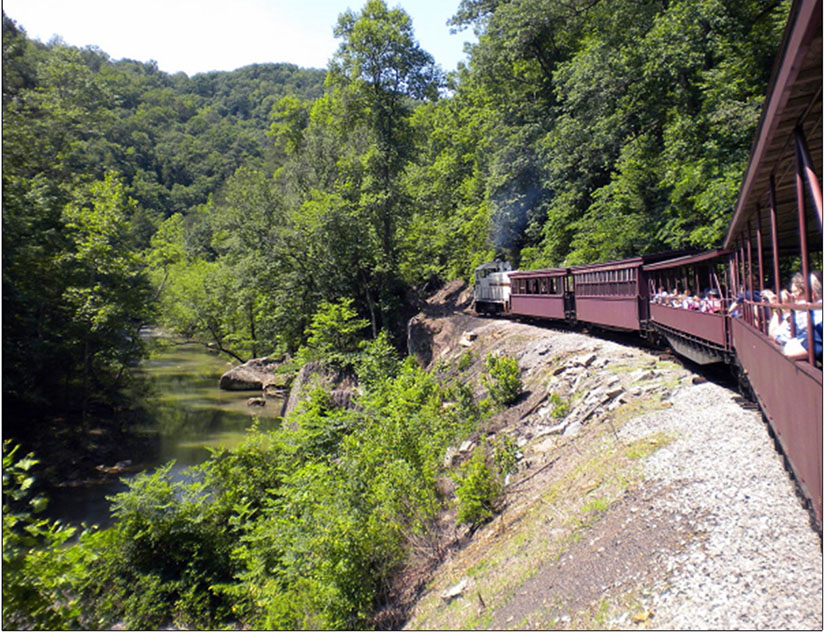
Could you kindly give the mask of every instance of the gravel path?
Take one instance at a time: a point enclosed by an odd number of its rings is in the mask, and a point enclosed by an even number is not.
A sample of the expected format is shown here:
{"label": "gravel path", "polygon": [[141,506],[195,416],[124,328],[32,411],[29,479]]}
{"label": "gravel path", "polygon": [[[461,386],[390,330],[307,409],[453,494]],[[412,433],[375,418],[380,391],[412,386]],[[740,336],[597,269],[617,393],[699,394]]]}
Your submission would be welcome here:
{"label": "gravel path", "polygon": [[659,431],[676,434],[678,439],[653,454],[647,461],[644,475],[649,482],[668,485],[671,493],[654,499],[649,511],[657,514],[690,513],[700,518],[697,527],[706,537],[696,540],[666,563],[671,573],[650,597],[651,627],[661,629],[822,629],[822,546],[794,492],[793,485],[758,413],[741,408],[732,393],[710,382],[676,390],[668,413],[660,412],[633,420],[621,432],[630,440]]}

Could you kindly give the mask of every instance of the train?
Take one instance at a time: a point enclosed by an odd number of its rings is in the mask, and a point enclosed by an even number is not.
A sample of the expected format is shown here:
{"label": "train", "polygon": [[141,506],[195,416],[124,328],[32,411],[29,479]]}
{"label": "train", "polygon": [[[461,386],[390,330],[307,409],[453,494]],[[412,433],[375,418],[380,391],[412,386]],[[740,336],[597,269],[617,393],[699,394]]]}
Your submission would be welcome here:
{"label": "train", "polygon": [[732,363],[735,355],[730,334],[732,307],[738,305],[738,298],[731,298],[720,278],[721,258],[727,255],[725,250],[693,253],[669,252],[589,265],[563,268],[531,270],[512,270],[510,263],[498,259],[476,267],[472,308],[480,315],[497,315],[562,322],[570,326],[582,325],[611,330],[636,332],[652,342],[664,340],[679,354],[701,365],[721,362]]}
{"label": "train", "polygon": [[[512,270],[510,263],[498,259],[475,268],[473,309],[479,314],[531,319],[639,333],[643,337],[666,341],[675,352],[700,364],[729,363],[759,406],[820,532],[822,528],[823,454],[823,392],[821,271],[823,267],[823,214],[820,176],[823,166],[822,0],[794,0],[791,9],[730,223],[721,246],[711,250],[644,254],[616,261],[532,270]],[[788,345],[772,328],[788,318]],[[791,277],[792,300],[784,294]]]}

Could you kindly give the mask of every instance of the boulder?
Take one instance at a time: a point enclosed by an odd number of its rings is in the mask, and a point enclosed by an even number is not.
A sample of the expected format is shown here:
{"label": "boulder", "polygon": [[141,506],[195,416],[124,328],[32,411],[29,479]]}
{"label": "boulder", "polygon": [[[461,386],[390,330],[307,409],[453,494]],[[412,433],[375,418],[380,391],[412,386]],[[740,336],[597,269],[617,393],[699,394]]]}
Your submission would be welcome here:
{"label": "boulder", "polygon": [[285,416],[290,412],[316,387],[321,387],[331,394],[331,398],[334,406],[349,408],[353,406],[352,397],[357,384],[356,378],[352,373],[328,367],[318,362],[311,362],[305,364],[299,371],[290,389],[290,393],[285,405],[283,415]]}
{"label": "boulder", "polygon": [[279,365],[278,361],[266,357],[251,360],[226,372],[220,377],[219,388],[223,390],[234,391],[244,391],[261,390],[267,385],[275,383],[275,369]]}
{"label": "boulder", "polygon": [[446,602],[450,602],[464,593],[468,586],[468,578],[464,578],[455,585],[447,589],[441,594],[441,598]]}

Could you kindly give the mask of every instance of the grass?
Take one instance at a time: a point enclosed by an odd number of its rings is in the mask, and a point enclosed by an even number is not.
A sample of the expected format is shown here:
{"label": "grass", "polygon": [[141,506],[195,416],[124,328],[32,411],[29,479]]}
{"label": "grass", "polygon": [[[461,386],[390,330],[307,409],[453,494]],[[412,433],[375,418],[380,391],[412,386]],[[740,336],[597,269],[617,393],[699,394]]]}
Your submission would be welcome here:
{"label": "grass", "polygon": [[626,457],[634,460],[646,458],[660,448],[674,441],[675,437],[664,433],[657,433],[647,437],[636,441],[630,444],[626,450]]}

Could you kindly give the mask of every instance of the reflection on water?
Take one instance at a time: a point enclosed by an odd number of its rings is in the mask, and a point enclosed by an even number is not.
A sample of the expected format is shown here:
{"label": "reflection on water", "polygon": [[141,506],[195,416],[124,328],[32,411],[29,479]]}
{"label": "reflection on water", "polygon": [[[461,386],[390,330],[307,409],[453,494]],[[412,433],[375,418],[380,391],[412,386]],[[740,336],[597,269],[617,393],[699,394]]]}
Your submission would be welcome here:
{"label": "reflection on water", "polygon": [[[283,403],[282,399],[267,399],[265,407],[249,407],[246,400],[255,396],[261,396],[261,392],[229,392],[218,389],[219,377],[233,365],[201,345],[165,343],[155,340],[155,352],[137,370],[138,381],[134,391],[140,402],[143,422],[135,429],[136,434],[154,436],[152,455],[136,455],[133,466],[136,471],[149,470],[175,459],[174,475],[179,477],[185,468],[205,461],[209,456],[209,449],[232,448],[242,441],[256,417],[260,430],[278,426]],[[62,488],[60,495],[52,499],[50,514],[69,522],[105,525],[110,524],[108,504],[105,497],[127,489],[123,483],[116,478],[106,483]],[[134,471],[123,474],[125,478],[136,475]]]}

